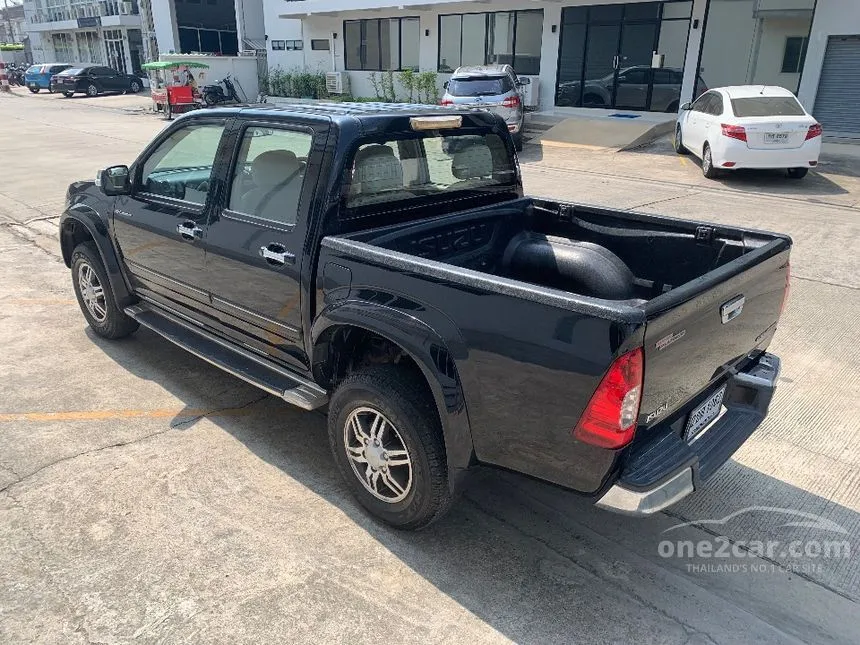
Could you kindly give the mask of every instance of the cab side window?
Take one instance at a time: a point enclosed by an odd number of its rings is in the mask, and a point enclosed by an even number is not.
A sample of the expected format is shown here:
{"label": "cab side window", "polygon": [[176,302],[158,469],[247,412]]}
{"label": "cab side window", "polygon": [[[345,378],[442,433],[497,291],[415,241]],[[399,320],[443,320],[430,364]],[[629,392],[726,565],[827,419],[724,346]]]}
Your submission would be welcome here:
{"label": "cab side window", "polygon": [[267,127],[253,126],[246,129],[242,138],[236,165],[233,171],[229,203],[229,210],[293,226],[298,218],[299,202],[306,173],[307,160],[312,144],[312,134],[306,131],[296,131]]}
{"label": "cab side window", "polygon": [[224,124],[200,123],[186,126],[175,131],[155,149],[143,164],[138,190],[148,194],[182,200],[203,206],[208,196],[212,171],[217,151],[224,128]]}

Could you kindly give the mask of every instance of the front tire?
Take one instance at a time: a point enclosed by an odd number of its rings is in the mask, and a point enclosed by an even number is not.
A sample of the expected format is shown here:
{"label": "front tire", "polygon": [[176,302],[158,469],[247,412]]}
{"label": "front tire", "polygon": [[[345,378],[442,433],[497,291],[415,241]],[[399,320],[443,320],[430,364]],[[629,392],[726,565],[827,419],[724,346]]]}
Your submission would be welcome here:
{"label": "front tire", "polygon": [[96,85],[91,83],[87,86],[86,90],[86,94],[91,97],[95,97],[99,95],[99,90],[97,86]]}
{"label": "front tire", "polygon": [[70,98],[75,94],[72,92],[64,92],[62,93],[65,98]]}
{"label": "front tire", "polygon": [[40,89],[40,88],[37,87],[35,88],[32,87],[28,89],[31,93],[35,94],[39,93]]}
{"label": "front tire", "polygon": [[132,80],[129,86],[129,91],[134,94],[139,93],[141,90],[141,86],[139,82],[135,80]]}
{"label": "front tire", "polygon": [[684,147],[682,137],[682,133],[680,124],[676,125],[675,134],[673,140],[673,147],[676,153],[680,155],[685,155],[689,154],[689,150]]}
{"label": "front tire", "polygon": [[375,517],[399,529],[417,530],[427,526],[445,514],[452,502],[440,424],[434,401],[419,373],[392,365],[381,365],[359,369],[340,383],[330,401],[328,420],[329,441],[338,468],[358,502]]}
{"label": "front tire", "polygon": [[797,167],[799,168],[788,168],[787,171],[789,178],[796,179],[802,179],[808,174],[809,168]]}
{"label": "front tire", "polygon": [[71,262],[73,288],[82,311],[89,325],[97,335],[110,339],[117,339],[127,336],[137,330],[139,324],[133,319],[127,316],[117,304],[95,243],[89,241],[79,244],[73,251]]}
{"label": "front tire", "polygon": [[203,97],[204,102],[206,106],[211,107],[217,104],[218,100],[217,96],[211,93],[206,93]]}
{"label": "front tire", "polygon": [[714,167],[711,150],[709,145],[705,144],[703,151],[702,162],[702,171],[705,178],[712,179],[717,177],[719,173]]}

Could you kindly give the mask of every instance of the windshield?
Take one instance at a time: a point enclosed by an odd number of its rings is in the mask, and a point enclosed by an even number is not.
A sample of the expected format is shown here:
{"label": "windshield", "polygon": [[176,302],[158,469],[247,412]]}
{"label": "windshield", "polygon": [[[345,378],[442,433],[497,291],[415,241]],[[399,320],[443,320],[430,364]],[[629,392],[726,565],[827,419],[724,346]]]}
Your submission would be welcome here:
{"label": "windshield", "polygon": [[59,75],[64,76],[71,76],[76,75],[83,71],[83,68],[69,68],[59,73]]}
{"label": "windshield", "polygon": [[422,198],[445,197],[457,193],[460,199],[464,192],[486,192],[501,189],[508,190],[517,186],[517,175],[513,159],[501,137],[496,134],[443,136],[438,132],[432,132],[427,135],[362,145],[357,152],[352,166],[346,206],[351,209],[393,202],[417,201]]}
{"label": "windshield", "polygon": [[495,77],[482,77],[450,79],[447,90],[450,95],[462,97],[490,96],[504,94],[512,89],[511,83],[509,78],[505,76]]}
{"label": "windshield", "polygon": [[730,100],[734,114],[739,117],[786,116],[804,116],[805,112],[796,99],[790,96],[786,97],[761,96],[746,98],[734,98]]}

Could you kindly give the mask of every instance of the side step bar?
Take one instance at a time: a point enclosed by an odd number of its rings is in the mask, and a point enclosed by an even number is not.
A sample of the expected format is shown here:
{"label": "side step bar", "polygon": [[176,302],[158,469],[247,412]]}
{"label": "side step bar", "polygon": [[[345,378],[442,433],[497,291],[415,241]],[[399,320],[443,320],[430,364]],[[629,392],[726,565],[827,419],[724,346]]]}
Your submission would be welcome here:
{"label": "side step bar", "polygon": [[127,315],[180,347],[243,380],[305,410],[313,410],[327,404],[327,392],[315,383],[254,353],[237,346],[162,308],[145,303],[140,303],[123,309]]}

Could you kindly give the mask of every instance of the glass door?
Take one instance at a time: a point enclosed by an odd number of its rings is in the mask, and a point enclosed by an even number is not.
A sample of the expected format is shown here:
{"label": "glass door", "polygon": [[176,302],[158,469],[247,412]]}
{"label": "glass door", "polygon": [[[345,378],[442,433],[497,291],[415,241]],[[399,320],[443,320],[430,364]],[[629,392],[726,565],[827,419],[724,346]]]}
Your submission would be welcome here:
{"label": "glass door", "polygon": [[646,23],[627,23],[622,26],[615,87],[614,108],[634,110],[649,110],[652,79],[652,56],[657,46],[657,39],[660,23],[654,22]]}
{"label": "glass door", "polygon": [[615,78],[618,61],[618,48],[621,32],[621,23],[612,24],[590,24],[588,30],[584,70],[584,80],[582,96],[582,106],[586,107],[613,108]]}

